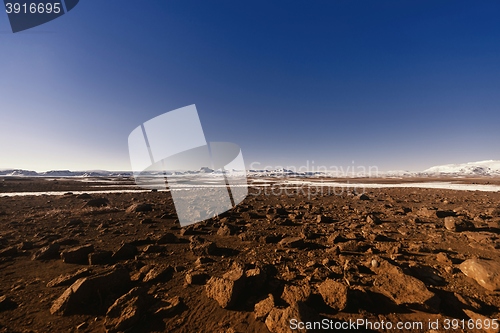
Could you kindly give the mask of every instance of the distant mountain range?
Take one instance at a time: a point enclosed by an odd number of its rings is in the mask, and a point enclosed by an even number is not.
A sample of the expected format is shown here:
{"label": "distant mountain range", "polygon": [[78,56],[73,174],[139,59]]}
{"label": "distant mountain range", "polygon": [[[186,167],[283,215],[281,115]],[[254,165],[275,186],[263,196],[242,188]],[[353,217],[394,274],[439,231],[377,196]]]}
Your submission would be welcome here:
{"label": "distant mountain range", "polygon": [[423,171],[424,174],[434,175],[435,174],[451,175],[462,176],[500,176],[500,161],[492,160],[485,160],[487,161],[472,162],[460,164],[449,164],[445,165],[435,166]]}
{"label": "distant mountain range", "polygon": [[[379,172],[377,176],[386,177],[407,177],[430,176],[495,176],[500,176],[500,161],[491,160],[474,162],[458,164],[451,164],[435,166],[420,172],[413,172],[400,170],[384,172]],[[55,170],[43,172],[39,172],[19,169],[8,169],[6,170],[0,170],[0,176],[17,176],[40,177],[132,177],[134,172],[126,171],[111,171],[101,170],[83,171]],[[333,177],[342,177],[342,175],[320,171],[300,172],[282,168],[273,170],[247,170],[248,176],[257,177],[322,177],[330,176]],[[221,174],[221,171],[215,171],[207,167],[204,167],[197,171],[169,172],[165,174],[180,176],[184,175],[203,174]],[[147,172],[152,176],[163,174],[160,172]],[[352,177],[351,173],[344,177]]]}

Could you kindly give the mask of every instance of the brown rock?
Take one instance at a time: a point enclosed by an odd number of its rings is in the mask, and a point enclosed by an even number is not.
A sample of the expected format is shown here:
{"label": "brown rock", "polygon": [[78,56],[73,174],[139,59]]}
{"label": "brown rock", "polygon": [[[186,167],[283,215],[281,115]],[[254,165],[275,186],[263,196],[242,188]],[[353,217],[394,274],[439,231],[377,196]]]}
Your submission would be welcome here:
{"label": "brown rock", "polygon": [[98,303],[102,300],[102,296],[114,292],[125,289],[130,282],[129,272],[122,268],[116,268],[109,272],[97,276],[81,278],[72,284],[53,304],[50,310],[51,314],[66,315],[76,313],[84,313],[90,309],[92,304]]}
{"label": "brown rock", "polygon": [[153,206],[151,204],[145,203],[140,203],[138,204],[134,204],[128,207],[126,210],[127,213],[140,212],[148,212],[153,210]]}
{"label": "brown rock", "polygon": [[162,317],[169,316],[173,314],[179,310],[183,305],[182,299],[178,296],[173,297],[163,301],[160,303],[158,308],[154,311],[155,315],[161,315]]}
{"label": "brown rock", "polygon": [[32,260],[45,260],[54,259],[59,257],[59,253],[60,245],[58,244],[51,244],[41,249],[32,256]]}
{"label": "brown rock", "polygon": [[132,289],[126,294],[117,299],[111,307],[107,311],[104,325],[107,333],[122,332],[133,327],[147,310],[151,301],[153,300],[152,296],[148,295],[144,289],[143,289],[137,287]]}
{"label": "brown rock", "polygon": [[467,276],[475,280],[479,284],[483,287],[491,291],[500,291],[500,264],[496,262],[479,259],[470,259],[465,261],[459,265],[460,270]]}
{"label": "brown rock", "polygon": [[274,298],[272,294],[269,294],[267,298],[255,304],[254,309],[255,318],[257,319],[261,319],[265,318],[274,307]]}
{"label": "brown rock", "polygon": [[318,223],[324,223],[329,222],[330,219],[327,217],[321,214],[319,214],[318,216],[317,214],[316,221]]}
{"label": "brown rock", "polygon": [[190,244],[190,249],[194,255],[200,256],[205,255],[216,255],[218,250],[217,245],[213,242],[209,241],[205,241],[200,243],[198,242],[194,242]]}
{"label": "brown rock", "polygon": [[370,200],[370,197],[368,195],[364,194],[361,194],[357,196],[357,199],[360,200]]}
{"label": "brown rock", "polygon": [[185,274],[186,283],[188,284],[203,285],[207,282],[208,276],[205,272],[201,271],[190,271]]}
{"label": "brown rock", "polygon": [[64,263],[83,264],[88,264],[88,255],[93,252],[94,252],[94,247],[90,244],[86,244],[88,245],[84,245],[68,249],[61,252],[61,257]]}
{"label": "brown rock", "polygon": [[120,260],[133,259],[137,253],[137,247],[130,244],[123,244],[117,251],[113,253],[112,258],[112,259],[116,260]]}
{"label": "brown rock", "polygon": [[238,297],[244,288],[245,286],[245,278],[244,271],[242,266],[236,265],[232,270],[225,273],[222,278],[218,277],[211,277],[207,283],[205,289],[208,297],[217,301],[222,308],[226,308],[234,306]]}
{"label": "brown rock", "polygon": [[217,235],[222,236],[230,236],[232,233],[232,231],[230,227],[226,225],[224,225],[220,227],[217,232]]}
{"label": "brown rock", "polygon": [[160,253],[164,251],[165,251],[165,247],[160,245],[158,245],[150,244],[143,248],[143,253],[147,254],[150,253]]}
{"label": "brown rock", "polygon": [[90,253],[88,256],[90,265],[104,265],[108,264],[112,262],[112,258],[113,252],[109,251],[97,251],[99,252]]}
{"label": "brown rock", "polygon": [[448,216],[444,218],[444,225],[447,230],[458,232],[473,229],[474,225],[462,219],[456,217],[450,216]]}
{"label": "brown rock", "polygon": [[439,306],[440,300],[434,293],[430,292],[422,281],[404,273],[402,271],[399,267],[393,266],[388,269],[386,265],[382,265],[379,269],[379,274],[374,281],[374,286],[383,294],[390,298],[398,305],[409,305],[427,310],[437,310]]}
{"label": "brown rock", "polygon": [[84,206],[85,207],[91,207],[95,208],[104,207],[109,205],[109,200],[103,197],[99,197],[101,198],[90,199]]}
{"label": "brown rock", "polygon": [[304,302],[308,300],[311,294],[311,289],[308,282],[297,285],[286,285],[281,296],[282,299],[290,305],[295,304],[299,302]]}
{"label": "brown rock", "polygon": [[56,287],[73,284],[75,281],[83,277],[89,276],[92,272],[89,268],[83,268],[73,273],[61,275],[47,283],[47,287]]}
{"label": "brown rock", "polygon": [[420,217],[433,218],[437,217],[436,212],[438,210],[434,209],[430,209],[425,207],[417,211],[416,214]]}
{"label": "brown rock", "polygon": [[251,269],[250,269],[245,272],[246,278],[246,283],[247,287],[253,290],[258,290],[263,287],[267,280],[267,274],[265,270],[260,267],[256,267]]}
{"label": "brown rock", "polygon": [[155,282],[161,280],[165,281],[170,279],[174,270],[171,266],[157,265],[159,266],[155,266],[151,269],[148,272],[143,279],[143,282]]}
{"label": "brown rock", "polygon": [[381,220],[376,216],[372,214],[368,214],[366,218],[366,222],[372,224],[380,224],[381,222]]}
{"label": "brown rock", "polygon": [[157,244],[163,244],[176,243],[179,241],[176,235],[172,233],[165,233],[157,240]]}
{"label": "brown rock", "polygon": [[292,248],[300,248],[304,247],[305,244],[303,239],[300,237],[287,237],[279,241],[279,245],[283,247]]}
{"label": "brown rock", "polygon": [[346,308],[348,300],[348,288],[343,284],[339,282],[335,281],[331,279],[327,279],[318,286],[318,290],[322,297],[325,303],[333,309],[340,311],[344,310]]}

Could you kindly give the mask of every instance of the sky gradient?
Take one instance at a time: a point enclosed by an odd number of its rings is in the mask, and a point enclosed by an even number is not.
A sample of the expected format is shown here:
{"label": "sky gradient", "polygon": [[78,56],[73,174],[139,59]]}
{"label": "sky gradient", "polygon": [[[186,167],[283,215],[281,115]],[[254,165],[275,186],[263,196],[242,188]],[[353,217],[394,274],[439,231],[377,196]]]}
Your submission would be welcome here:
{"label": "sky gradient", "polygon": [[130,170],[127,143],[129,133],[142,123],[165,112],[196,103],[207,141],[232,141],[240,146],[247,166],[301,166],[306,164],[346,166],[353,165],[376,166],[381,170],[401,169],[419,171],[435,165],[494,159],[500,160],[500,23],[500,3],[496,1],[282,1],[141,1],[82,1],[69,13],[51,22],[23,32],[12,34],[5,12],[0,14],[0,169],[19,168],[40,171],[55,169],[88,170]]}

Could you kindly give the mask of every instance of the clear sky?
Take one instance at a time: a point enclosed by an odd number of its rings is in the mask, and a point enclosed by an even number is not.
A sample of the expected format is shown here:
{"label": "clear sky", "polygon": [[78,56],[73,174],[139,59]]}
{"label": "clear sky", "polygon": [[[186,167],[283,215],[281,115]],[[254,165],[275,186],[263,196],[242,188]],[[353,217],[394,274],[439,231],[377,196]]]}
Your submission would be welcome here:
{"label": "clear sky", "polygon": [[208,141],[228,141],[241,145],[246,165],[299,166],[309,163],[328,166],[357,165],[376,166],[381,170],[422,170],[434,165],[500,158],[500,1],[350,1],[346,0],[316,1],[162,1],[84,0],[67,14],[51,22],[23,32],[12,34],[6,13],[0,12],[0,168],[20,168],[41,171],[53,169],[87,170],[91,169],[130,170],[127,143],[129,133],[140,124],[162,113],[195,103]]}

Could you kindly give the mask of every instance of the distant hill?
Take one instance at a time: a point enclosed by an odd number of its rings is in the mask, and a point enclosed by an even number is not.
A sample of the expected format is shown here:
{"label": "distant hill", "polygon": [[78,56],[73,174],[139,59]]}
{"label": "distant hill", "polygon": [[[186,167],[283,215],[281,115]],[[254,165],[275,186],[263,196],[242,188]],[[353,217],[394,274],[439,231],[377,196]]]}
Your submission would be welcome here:
{"label": "distant hill", "polygon": [[423,171],[422,173],[430,175],[437,175],[460,176],[500,176],[500,161],[494,160],[487,160],[485,161],[473,162],[458,164],[451,164],[435,166]]}
{"label": "distant hill", "polygon": [[[408,177],[431,176],[500,176],[500,161],[491,160],[474,162],[458,164],[451,164],[435,166],[420,172],[413,172],[400,170],[381,172],[377,175],[383,177]],[[0,170],[0,176],[16,176],[39,177],[132,177],[134,172],[126,171],[112,171],[100,170],[84,171],[54,170],[43,172],[37,172],[28,170],[16,169],[10,169],[6,170]],[[282,168],[270,170],[247,170],[247,175],[251,177],[302,177],[306,178],[315,177],[338,177],[342,178],[343,174],[336,173],[313,171],[298,172],[287,169]],[[177,171],[173,172],[146,171],[145,175],[156,176],[173,175],[178,176],[198,174],[202,174],[223,175],[219,170],[213,170],[207,167],[203,167],[199,170],[193,171]],[[343,176],[350,177],[353,176],[349,173]],[[356,175],[362,177],[364,175]]]}

